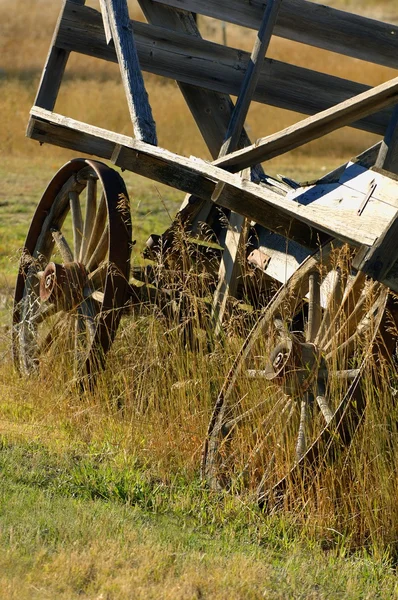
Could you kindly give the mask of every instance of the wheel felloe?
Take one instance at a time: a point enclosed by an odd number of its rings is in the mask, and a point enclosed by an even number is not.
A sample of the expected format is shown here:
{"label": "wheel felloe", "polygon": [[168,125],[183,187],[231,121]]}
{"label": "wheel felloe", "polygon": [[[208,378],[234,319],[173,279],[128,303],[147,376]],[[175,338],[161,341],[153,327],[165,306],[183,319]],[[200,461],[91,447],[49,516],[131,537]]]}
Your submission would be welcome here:
{"label": "wheel felloe", "polygon": [[223,488],[248,489],[264,502],[273,497],[279,504],[289,486],[302,485],[311,481],[326,459],[333,460],[340,448],[349,445],[365,406],[361,380],[383,319],[388,293],[385,287],[351,271],[349,250],[345,247],[335,248],[330,243],[316,255],[306,260],[273,298],[259,322],[252,331],[238,355],[225,381],[214,408],[203,452],[202,474],[211,488],[218,490]]}
{"label": "wheel felloe", "polygon": [[47,359],[50,350],[62,342],[64,350],[53,354],[73,366],[73,371],[81,376],[89,374],[92,378],[114,340],[121,314],[121,308],[126,301],[130,267],[131,229],[128,194],[123,181],[116,171],[97,161],[75,159],[64,165],[49,184],[37,208],[28,233],[20,265],[14,300],[13,323],[13,353],[16,367],[26,375],[38,369]]}

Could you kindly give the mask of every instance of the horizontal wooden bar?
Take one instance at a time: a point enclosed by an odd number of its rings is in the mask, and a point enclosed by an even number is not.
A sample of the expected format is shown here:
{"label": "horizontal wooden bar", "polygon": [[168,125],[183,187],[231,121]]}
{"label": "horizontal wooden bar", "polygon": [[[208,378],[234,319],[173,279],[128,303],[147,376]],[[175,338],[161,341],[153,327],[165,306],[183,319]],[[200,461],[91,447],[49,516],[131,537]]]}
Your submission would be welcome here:
{"label": "horizontal wooden bar", "polygon": [[327,110],[314,115],[276,133],[256,141],[252,146],[236,151],[216,160],[214,164],[235,172],[243,169],[253,164],[276,157],[350,123],[385,106],[395,105],[398,101],[398,76],[397,78],[375,87],[355,97],[345,101]]}
{"label": "horizontal wooden bar", "polygon": [[353,220],[352,211],[336,210],[334,207],[307,205],[282,197],[266,187],[252,183],[202,160],[183,157],[158,147],[65,117],[37,107],[33,107],[28,132],[29,136],[41,142],[47,142],[109,159],[113,157],[118,166],[205,199],[210,199],[219,180],[226,185],[217,203],[242,215],[272,230],[309,247],[314,247],[321,241],[326,239],[324,234],[336,237],[355,246],[363,244],[371,245],[384,231],[391,217],[385,218],[382,213],[376,220],[373,213],[369,219],[365,212]]}
{"label": "horizontal wooden bar", "polygon": [[[378,64],[394,68],[398,68],[398,25],[383,22],[305,0],[284,0],[281,9],[275,29],[275,35],[292,40]],[[252,0],[245,2],[238,0],[154,0],[154,2],[201,14],[256,30],[264,10],[265,0]]]}
{"label": "horizontal wooden bar", "polygon": [[[143,23],[133,22],[133,28],[139,60],[142,69],[152,73],[225,94],[237,96],[250,58],[249,53],[210,42],[191,35]],[[266,58],[252,100],[311,115],[317,113],[369,89],[365,85]],[[71,3],[67,3],[56,42],[58,47],[115,62],[117,58],[113,47],[107,45],[101,16],[97,11],[89,7],[80,7]],[[355,127],[383,135],[390,118],[391,110],[383,110],[352,125]]]}

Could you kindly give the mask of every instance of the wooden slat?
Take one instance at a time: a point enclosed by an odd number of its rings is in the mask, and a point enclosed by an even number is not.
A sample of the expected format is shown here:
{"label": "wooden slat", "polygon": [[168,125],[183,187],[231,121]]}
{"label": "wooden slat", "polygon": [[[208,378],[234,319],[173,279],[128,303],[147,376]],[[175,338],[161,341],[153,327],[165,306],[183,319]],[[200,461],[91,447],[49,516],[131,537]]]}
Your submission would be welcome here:
{"label": "wooden slat", "polygon": [[156,126],[153,117],[140,66],[126,0],[102,0],[104,28],[107,39],[112,35],[128,106],[136,138],[152,144],[157,144]]}
{"label": "wooden slat", "polygon": [[[398,40],[398,25],[386,23],[304,0],[284,0],[274,34],[278,36],[382,65],[397,68],[398,64],[397,48]],[[264,8],[264,0],[252,0],[246,3],[239,0],[153,0],[160,3],[199,13],[256,30]]]}
{"label": "wooden slat", "polygon": [[356,246],[363,244],[372,245],[388,224],[388,219],[381,210],[376,219],[373,214],[368,218],[366,209],[361,216],[354,216],[352,210],[336,211],[335,207],[306,205],[282,197],[268,188],[243,180],[239,177],[204,161],[187,158],[137,140],[96,127],[35,107],[31,111],[32,118],[29,131],[30,136],[42,142],[56,142],[58,145],[109,159],[114,156],[116,147],[120,147],[115,163],[119,166],[188,193],[194,193],[206,199],[211,197],[217,181],[221,181],[226,184],[224,191],[218,202],[221,206],[235,211],[278,233],[295,240],[307,247],[314,247],[327,238],[321,232],[331,235]]}
{"label": "wooden slat", "polygon": [[244,169],[252,164],[273,158],[305,144],[330,132],[349,124],[353,121],[378,110],[383,107],[392,105],[398,102],[398,77],[376,87],[316,115],[303,120],[272,135],[260,139],[249,148],[237,151],[215,161],[217,165],[235,172]]}
{"label": "wooden slat", "polygon": [[64,72],[66,67],[70,52],[62,48],[57,48],[56,43],[66,4],[69,6],[69,2],[79,5],[84,5],[85,0],[64,0],[57,22],[53,36],[50,48],[42,74],[34,104],[49,110],[54,109],[59,90]]}
{"label": "wooden slat", "polygon": [[[142,23],[133,22],[133,28],[141,68],[146,71],[221,93],[237,96],[249,61],[249,54],[235,49],[229,48],[189,35]],[[314,114],[367,90],[368,86],[277,61],[265,59],[257,87],[252,100],[307,114]],[[114,49],[107,45],[101,15],[96,11],[88,7],[76,7],[68,2],[57,39],[57,46],[67,50],[73,50],[92,56],[116,62],[116,55]],[[353,126],[375,133],[384,135],[392,111],[382,111],[353,124]]]}
{"label": "wooden slat", "polygon": [[224,156],[236,149],[238,144],[251,101],[255,90],[257,86],[261,70],[280,8],[282,0],[269,0],[265,9],[260,26],[240,90],[231,118],[225,138],[225,140],[220,150],[219,157]]}
{"label": "wooden slat", "polygon": [[[220,150],[219,158],[236,149],[257,83],[272,34],[281,4],[281,0],[270,0],[264,12],[245,76],[233,111],[224,142]],[[227,302],[229,295],[235,295],[237,287],[237,278],[239,270],[238,259],[238,254],[245,241],[244,233],[247,229],[244,217],[239,214],[232,212],[229,218],[229,223],[226,235],[225,245],[220,264],[218,275],[218,284],[213,298],[212,311],[211,317],[215,324],[214,332],[217,337],[220,333]],[[221,191],[223,184],[218,183],[215,192],[216,198]],[[245,177],[250,179],[250,169]]]}

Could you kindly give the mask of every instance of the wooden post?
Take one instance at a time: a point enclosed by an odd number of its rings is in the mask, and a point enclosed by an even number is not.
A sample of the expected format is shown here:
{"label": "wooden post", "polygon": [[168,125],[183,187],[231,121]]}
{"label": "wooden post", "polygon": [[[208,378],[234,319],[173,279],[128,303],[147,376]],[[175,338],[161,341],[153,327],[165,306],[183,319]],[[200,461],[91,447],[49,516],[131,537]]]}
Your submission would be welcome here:
{"label": "wooden post", "polygon": [[[257,84],[263,62],[272,34],[282,0],[269,0],[266,7],[241,88],[230,121],[223,145],[220,150],[219,159],[232,151],[237,147],[255,88]],[[217,288],[213,299],[212,314],[215,335],[219,336],[228,296],[236,293],[238,269],[237,261],[239,249],[244,243],[243,232],[248,229],[244,227],[245,220],[243,216],[232,212],[230,216],[228,229],[226,234],[225,247],[220,264]],[[223,188],[223,183],[218,183],[211,199],[216,199]],[[250,168],[247,173],[250,180]]]}
{"label": "wooden post", "polygon": [[86,0],[64,0],[53,36],[49,52],[42,74],[34,104],[35,105],[52,111],[55,106],[61,83],[70,52],[56,46],[58,32],[66,5],[69,2],[80,5],[84,5]]}
{"label": "wooden post", "polygon": [[394,110],[391,118],[376,161],[375,166],[397,174],[398,174],[398,103],[394,109]]}
{"label": "wooden post", "polygon": [[138,58],[126,0],[100,0],[105,32],[108,44],[113,40],[117,56],[123,84],[133,125],[135,138],[157,146],[156,129]]}

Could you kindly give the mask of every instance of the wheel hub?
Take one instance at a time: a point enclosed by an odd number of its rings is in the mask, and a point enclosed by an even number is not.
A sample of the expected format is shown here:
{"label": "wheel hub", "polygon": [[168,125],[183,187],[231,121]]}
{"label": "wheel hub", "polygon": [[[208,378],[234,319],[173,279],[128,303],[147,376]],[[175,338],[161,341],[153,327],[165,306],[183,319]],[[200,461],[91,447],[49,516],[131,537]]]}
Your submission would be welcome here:
{"label": "wheel hub", "polygon": [[312,343],[304,342],[295,334],[282,340],[272,351],[270,357],[270,363],[267,369],[266,378],[283,388],[285,393],[293,397],[301,396],[309,387],[316,376],[321,366],[324,362],[319,348]]}
{"label": "wheel hub", "polygon": [[46,267],[40,279],[40,299],[43,303],[47,301],[56,305],[58,310],[71,310],[83,301],[83,289],[88,280],[87,271],[82,263],[73,262],[60,265],[51,261]]}

